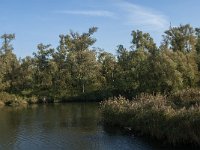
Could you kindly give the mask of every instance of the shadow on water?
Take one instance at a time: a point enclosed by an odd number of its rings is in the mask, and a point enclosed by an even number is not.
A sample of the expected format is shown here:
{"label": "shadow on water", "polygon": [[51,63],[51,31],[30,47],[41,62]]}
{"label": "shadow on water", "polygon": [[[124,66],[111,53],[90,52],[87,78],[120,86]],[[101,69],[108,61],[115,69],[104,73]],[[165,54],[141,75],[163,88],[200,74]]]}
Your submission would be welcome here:
{"label": "shadow on water", "polygon": [[110,127],[106,125],[103,125],[103,130],[110,136],[118,136],[120,135],[126,137],[126,136],[133,139],[133,140],[136,144],[149,146],[149,148],[156,150],[192,150],[190,149],[196,150],[200,148],[194,145],[175,145],[177,146],[170,145],[164,141],[159,141],[155,139],[153,139],[147,136],[141,136],[137,133],[138,134],[135,134],[128,129],[121,128],[119,127]]}
{"label": "shadow on water", "polygon": [[58,104],[36,105],[32,105],[26,108],[16,108],[4,107],[0,109],[0,149],[18,149],[23,150],[30,149],[28,150],[41,149],[45,150],[54,149],[84,150],[148,150],[173,149],[173,148],[161,145],[160,145],[154,141],[140,137],[136,137],[130,134],[125,133],[117,129],[113,128],[105,128],[101,125],[100,120],[101,118],[97,103],[68,103],[66,104]]}

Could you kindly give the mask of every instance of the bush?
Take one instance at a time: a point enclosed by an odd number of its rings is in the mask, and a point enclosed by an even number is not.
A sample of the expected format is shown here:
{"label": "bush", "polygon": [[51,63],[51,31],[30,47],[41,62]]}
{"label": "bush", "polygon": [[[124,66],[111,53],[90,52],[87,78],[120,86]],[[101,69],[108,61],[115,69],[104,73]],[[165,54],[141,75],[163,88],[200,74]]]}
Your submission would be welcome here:
{"label": "bush", "polygon": [[37,97],[33,96],[32,97],[26,98],[26,101],[30,104],[35,104],[39,103],[39,101]]}
{"label": "bush", "polygon": [[189,108],[190,107],[196,105],[200,105],[200,90],[196,88],[197,89],[193,88],[191,89],[185,89],[174,93],[170,95],[169,100],[170,98],[171,102],[173,102],[175,106],[180,108],[183,107]]}
{"label": "bush", "polygon": [[4,105],[9,106],[19,106],[24,105],[22,106],[27,105],[27,102],[20,97],[15,95],[4,92],[1,92],[0,95],[0,100],[3,104],[4,102]]}
{"label": "bush", "polygon": [[0,107],[4,106],[5,105],[4,102],[0,101]]}
{"label": "bush", "polygon": [[[178,97],[181,97],[181,103],[176,103],[175,104],[176,100],[171,98],[177,98],[177,94],[174,94],[168,97],[158,94],[154,95],[148,94],[142,94],[130,101],[121,96],[119,97],[111,98],[103,102],[101,102],[100,106],[102,113],[103,121],[106,125],[113,126],[118,126],[126,128],[127,127],[131,128],[133,132],[142,134],[143,135],[147,135],[160,140],[173,144],[187,144],[191,143],[196,144],[200,146],[200,108],[198,104],[197,106],[198,98],[197,100],[198,94],[193,97],[196,97],[194,105],[187,102],[191,99],[187,99],[193,96],[190,94],[195,91],[192,89],[188,91],[190,95],[186,95],[184,100],[180,93]],[[183,90],[181,93],[185,94]],[[176,107],[173,106],[176,105]]]}

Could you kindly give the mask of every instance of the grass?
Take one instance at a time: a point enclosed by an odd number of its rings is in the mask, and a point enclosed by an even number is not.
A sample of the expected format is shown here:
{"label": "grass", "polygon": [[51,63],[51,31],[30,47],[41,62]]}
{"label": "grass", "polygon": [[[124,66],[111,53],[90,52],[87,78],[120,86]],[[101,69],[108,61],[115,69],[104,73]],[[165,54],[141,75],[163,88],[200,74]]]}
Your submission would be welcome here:
{"label": "grass", "polygon": [[196,89],[188,89],[174,93],[169,96],[164,96],[160,94],[153,94],[155,95],[147,94],[142,94],[130,101],[121,96],[107,99],[109,100],[101,102],[101,109],[103,118],[103,122],[107,125],[112,126],[117,126],[125,128],[131,128],[132,132],[141,134],[142,135],[146,135],[156,139],[161,140],[174,145],[185,144],[195,144],[200,146],[200,94],[200,90]]}

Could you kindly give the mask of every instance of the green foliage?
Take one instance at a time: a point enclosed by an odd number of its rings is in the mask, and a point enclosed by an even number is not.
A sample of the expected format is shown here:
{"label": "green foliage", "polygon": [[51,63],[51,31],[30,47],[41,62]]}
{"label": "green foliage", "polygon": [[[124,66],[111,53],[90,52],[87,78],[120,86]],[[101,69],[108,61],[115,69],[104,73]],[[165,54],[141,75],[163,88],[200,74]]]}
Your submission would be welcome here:
{"label": "green foliage", "polygon": [[16,80],[18,89],[18,94],[20,93],[21,95],[26,96],[31,96],[32,93],[34,89],[33,82],[34,84],[34,76],[33,76],[35,71],[34,60],[34,59],[29,56],[25,57],[25,58],[21,60],[20,65],[18,72],[18,76]]}
{"label": "green foliage", "polygon": [[[15,38],[15,34],[5,34],[1,36],[2,41],[2,45],[0,49],[0,105],[15,106],[47,102],[88,101],[100,101],[106,98],[113,97],[101,103],[101,107],[104,123],[114,126],[130,127],[133,131],[167,141],[174,144],[181,143],[194,143],[200,145],[200,130],[199,126],[200,122],[200,93],[198,88],[200,85],[199,75],[200,67],[200,29],[191,27],[187,24],[176,27],[171,27],[165,33],[162,43],[158,48],[150,34],[138,30],[131,33],[132,38],[130,50],[121,45],[117,46],[117,56],[102,50],[98,51],[91,47],[95,44],[96,40],[93,35],[98,29],[95,27],[90,28],[87,32],[81,33],[70,31],[68,34],[59,36],[60,41],[58,47],[54,49],[49,45],[39,44],[37,48],[37,52],[33,53],[33,57],[28,57],[18,60],[16,56],[13,52],[13,48],[11,43]],[[131,101],[129,100],[136,95],[139,95]],[[161,95],[166,93],[168,96]]]}
{"label": "green foliage", "polygon": [[138,49],[141,50],[146,50],[150,51],[150,52],[155,50],[156,48],[156,44],[155,44],[153,39],[150,35],[149,33],[143,33],[142,31],[136,30],[138,31],[132,31],[132,34],[131,34],[133,38],[132,41],[132,48],[138,50]]}
{"label": "green foliage", "polygon": [[194,88],[200,86],[199,73],[200,69],[199,46],[200,33],[199,28],[194,28],[189,25],[181,25],[178,27],[171,27],[165,33],[162,45],[158,48],[150,34],[138,30],[131,33],[132,38],[130,50],[122,45],[117,46],[117,56],[102,50],[96,51],[99,49],[91,48],[97,40],[92,35],[97,31],[97,27],[92,27],[86,32],[80,33],[71,31],[65,35],[63,34],[59,36],[59,43],[58,47],[54,49],[49,45],[39,44],[37,48],[37,52],[33,53],[33,57],[29,56],[19,60],[13,52],[12,42],[15,38],[15,34],[5,34],[1,36],[2,44],[0,51],[0,92],[5,92],[30,99],[37,97],[35,101],[39,102],[46,98],[49,101],[60,101],[66,99],[82,99],[82,97],[90,99],[99,100],[99,98],[95,98],[95,93],[98,97],[105,98],[103,97],[122,95],[129,99],[138,94],[143,92],[150,93],[158,92],[163,93],[168,93],[175,92],[182,89],[189,88]]}
{"label": "green foliage", "polygon": [[18,76],[18,70],[20,66],[16,56],[12,51],[13,49],[12,45],[10,43],[15,37],[15,35],[13,34],[5,34],[1,36],[1,38],[3,41],[2,48],[1,46],[0,53],[0,91],[4,91],[12,93],[16,93],[17,89],[17,86],[16,79]]}
{"label": "green foliage", "polygon": [[195,29],[188,24],[184,25],[180,25],[179,27],[170,27],[170,29],[166,31],[165,32],[164,38],[164,42],[163,44],[167,47],[168,47],[174,51],[189,52],[195,49],[196,40],[195,33]]}

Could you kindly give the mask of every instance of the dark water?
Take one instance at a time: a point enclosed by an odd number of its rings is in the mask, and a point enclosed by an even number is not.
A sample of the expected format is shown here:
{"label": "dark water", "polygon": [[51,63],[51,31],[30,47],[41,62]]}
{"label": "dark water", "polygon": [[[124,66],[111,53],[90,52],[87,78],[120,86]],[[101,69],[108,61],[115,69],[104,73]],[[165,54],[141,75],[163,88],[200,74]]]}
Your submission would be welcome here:
{"label": "dark water", "polygon": [[47,150],[57,150],[61,149],[72,150],[140,150],[169,149],[147,141],[133,136],[134,135],[126,135],[116,132],[112,133],[104,131],[103,127],[100,123],[100,114],[98,108],[98,104],[90,103],[71,103],[67,104],[36,105],[30,106],[27,108],[13,108],[5,107],[0,109],[0,149],[6,150],[12,149],[27,150],[40,150],[38,149]]}

